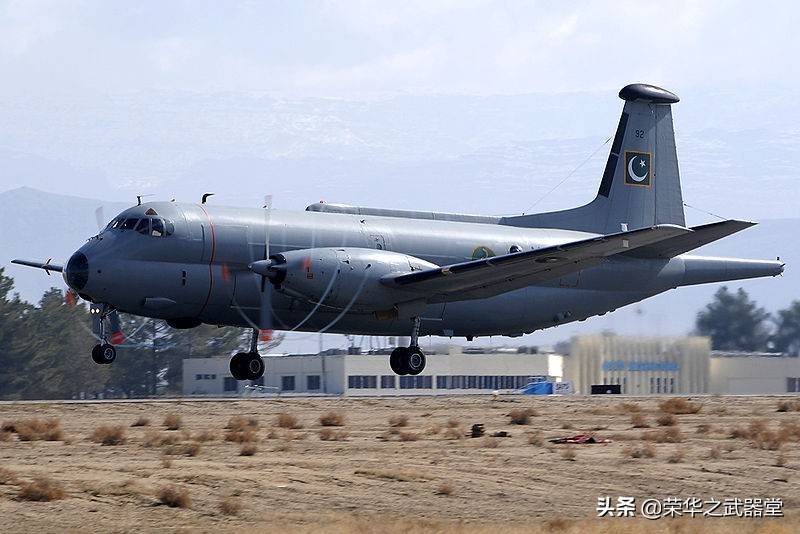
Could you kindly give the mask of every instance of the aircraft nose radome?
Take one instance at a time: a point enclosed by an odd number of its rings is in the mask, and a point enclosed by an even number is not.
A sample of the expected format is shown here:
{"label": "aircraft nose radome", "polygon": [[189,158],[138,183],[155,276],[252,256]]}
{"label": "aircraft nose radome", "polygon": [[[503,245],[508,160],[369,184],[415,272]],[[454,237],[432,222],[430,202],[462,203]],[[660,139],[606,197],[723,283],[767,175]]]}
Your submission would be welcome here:
{"label": "aircraft nose radome", "polygon": [[65,269],[65,278],[68,285],[73,289],[77,291],[84,289],[88,282],[89,269],[87,256],[81,252],[76,252],[69,260]]}

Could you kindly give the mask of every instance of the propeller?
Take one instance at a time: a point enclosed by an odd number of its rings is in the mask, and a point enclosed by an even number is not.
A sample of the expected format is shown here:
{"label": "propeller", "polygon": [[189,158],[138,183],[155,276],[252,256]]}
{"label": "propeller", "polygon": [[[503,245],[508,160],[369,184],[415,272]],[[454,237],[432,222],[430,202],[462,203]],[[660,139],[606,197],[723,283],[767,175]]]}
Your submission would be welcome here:
{"label": "propeller", "polygon": [[[272,317],[272,294],[271,287],[268,291],[268,273],[264,273],[261,279],[261,291],[259,321],[259,340],[266,343],[270,341],[272,337],[273,324]],[[272,195],[268,195],[264,197],[265,231],[265,235],[264,256],[263,261],[270,262],[269,250],[270,234],[270,214],[272,207]]]}

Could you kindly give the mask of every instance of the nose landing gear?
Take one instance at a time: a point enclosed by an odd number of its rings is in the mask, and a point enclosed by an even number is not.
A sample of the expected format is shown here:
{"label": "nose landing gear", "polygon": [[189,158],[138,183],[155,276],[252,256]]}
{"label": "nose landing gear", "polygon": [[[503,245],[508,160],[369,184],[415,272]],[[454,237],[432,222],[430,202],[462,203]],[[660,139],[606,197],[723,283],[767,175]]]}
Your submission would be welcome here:
{"label": "nose landing gear", "polygon": [[257,352],[257,345],[259,333],[259,329],[253,329],[253,334],[251,340],[250,352],[237,353],[231,358],[230,365],[231,374],[235,380],[257,380],[263,376],[265,369],[265,365],[263,359]]}
{"label": "nose landing gear", "polygon": [[418,345],[418,338],[420,326],[420,321],[419,317],[414,317],[410,345],[409,347],[397,347],[391,353],[389,361],[392,371],[399,375],[418,375],[423,371],[426,365],[426,358],[423,352]]}

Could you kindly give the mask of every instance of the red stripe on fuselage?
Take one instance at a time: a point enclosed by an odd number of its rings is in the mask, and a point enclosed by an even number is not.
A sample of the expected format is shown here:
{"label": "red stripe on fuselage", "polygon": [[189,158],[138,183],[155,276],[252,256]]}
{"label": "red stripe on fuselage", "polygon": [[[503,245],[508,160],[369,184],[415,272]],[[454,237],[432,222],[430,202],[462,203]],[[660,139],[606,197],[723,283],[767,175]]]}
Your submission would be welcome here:
{"label": "red stripe on fuselage", "polygon": [[211,298],[213,287],[213,264],[215,257],[215,248],[216,244],[215,229],[213,222],[210,216],[203,206],[199,205],[200,209],[203,211],[207,218],[209,223],[211,235],[211,253],[209,263],[209,287],[206,299],[198,315],[202,315],[206,308]]}

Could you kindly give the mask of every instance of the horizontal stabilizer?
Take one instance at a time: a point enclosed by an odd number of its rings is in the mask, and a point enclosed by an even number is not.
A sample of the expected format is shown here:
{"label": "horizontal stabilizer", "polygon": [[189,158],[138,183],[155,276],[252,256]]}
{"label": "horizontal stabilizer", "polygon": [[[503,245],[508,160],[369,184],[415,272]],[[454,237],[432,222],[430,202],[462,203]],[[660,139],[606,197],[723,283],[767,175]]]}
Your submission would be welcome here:
{"label": "horizontal stabilizer", "polygon": [[601,263],[604,258],[686,234],[692,231],[680,226],[666,224],[631,231],[599,236],[591,238],[533,250],[514,253],[403,274],[385,275],[382,280],[384,284],[411,292],[424,294],[429,303],[441,300],[465,300],[495,295],[533,284],[546,282]]}
{"label": "horizontal stabilizer", "polygon": [[52,258],[44,262],[30,260],[18,259],[13,259],[11,263],[20,265],[42,269],[46,271],[49,276],[50,271],[63,272],[63,266],[58,264],[51,263]]}
{"label": "horizontal stabilizer", "polygon": [[671,258],[700,247],[757,224],[753,222],[734,220],[727,220],[719,222],[702,225],[691,228],[692,232],[637,249],[626,254],[632,256],[640,258]]}

